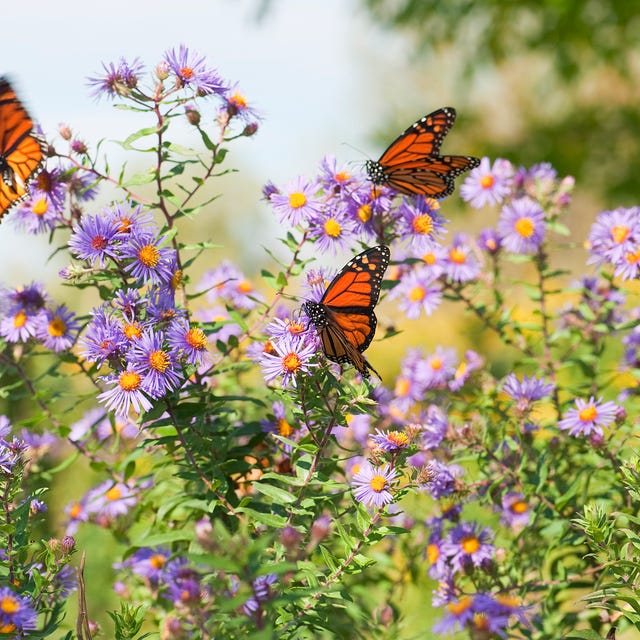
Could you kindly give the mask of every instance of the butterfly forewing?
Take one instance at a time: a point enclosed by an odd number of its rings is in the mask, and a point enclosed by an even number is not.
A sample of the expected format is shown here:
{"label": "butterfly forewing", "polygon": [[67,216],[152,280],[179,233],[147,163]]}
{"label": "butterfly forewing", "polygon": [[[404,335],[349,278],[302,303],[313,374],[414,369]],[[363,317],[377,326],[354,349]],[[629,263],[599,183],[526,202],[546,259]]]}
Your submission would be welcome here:
{"label": "butterfly forewing", "polygon": [[386,246],[381,245],[367,250],[353,258],[330,283],[319,303],[308,301],[302,306],[318,330],[323,350],[327,358],[341,364],[351,363],[366,377],[369,369],[375,371],[361,354],[369,345],[374,337],[377,321],[374,312],[374,307],[378,300],[383,276],[388,265],[390,254]]}
{"label": "butterfly forewing", "polygon": [[453,179],[466,171],[479,165],[480,159],[469,156],[438,156],[443,140],[455,122],[456,112],[452,107],[444,107],[422,118],[407,129],[390,145],[377,162],[369,161],[365,164],[370,180],[375,184],[384,184],[397,191],[409,195],[421,195],[434,198],[442,198],[451,194],[454,189]]}
{"label": "butterfly forewing", "polygon": [[0,220],[8,210],[26,198],[28,194],[27,184],[35,178],[44,166],[46,147],[44,139],[33,131],[33,123],[27,112],[18,99],[9,82],[5,78],[0,78]]}

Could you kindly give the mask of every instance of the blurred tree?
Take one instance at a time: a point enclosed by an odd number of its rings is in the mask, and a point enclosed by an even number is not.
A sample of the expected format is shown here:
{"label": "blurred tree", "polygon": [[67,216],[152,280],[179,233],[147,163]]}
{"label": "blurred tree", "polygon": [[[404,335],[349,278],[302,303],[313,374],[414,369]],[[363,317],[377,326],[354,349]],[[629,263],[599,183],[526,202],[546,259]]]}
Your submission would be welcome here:
{"label": "blurred tree", "polygon": [[575,175],[579,181],[612,200],[613,204],[640,200],[640,109],[640,2],[634,0],[491,0],[484,2],[464,0],[363,0],[374,19],[386,27],[403,31],[410,36],[418,63],[433,65],[433,75],[458,74],[453,94],[465,107],[465,116],[455,128],[476,142],[478,148],[465,150],[492,156],[503,155],[527,165],[542,160],[552,162],[560,172]]}

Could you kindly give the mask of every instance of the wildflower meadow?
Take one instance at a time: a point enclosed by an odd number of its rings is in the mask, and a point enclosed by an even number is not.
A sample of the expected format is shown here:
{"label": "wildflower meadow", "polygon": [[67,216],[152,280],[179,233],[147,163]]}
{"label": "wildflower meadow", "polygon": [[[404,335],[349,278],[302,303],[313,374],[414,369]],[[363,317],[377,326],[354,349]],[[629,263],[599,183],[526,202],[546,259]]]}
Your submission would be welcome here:
{"label": "wildflower meadow", "polygon": [[[133,639],[490,638],[621,640],[640,637],[640,461],[637,454],[640,336],[636,281],[640,267],[640,207],[633,204],[598,213],[586,238],[571,230],[572,196],[581,186],[546,162],[518,167],[506,158],[487,158],[455,180],[455,193],[442,199],[403,195],[370,180],[356,163],[341,166],[329,148],[314,172],[276,185],[265,175],[263,193],[281,237],[258,237],[250,212],[246,213],[246,243],[265,246],[260,274],[244,274],[239,260],[222,259],[215,234],[220,178],[233,170],[244,138],[256,137],[269,122],[236,83],[197,52],[181,44],[150,61],[120,59],[106,64],[88,80],[91,94],[126,111],[133,132],[118,145],[131,159],[118,167],[109,162],[109,144],[90,147],[70,124],[42,133],[48,146],[45,166],[29,185],[29,196],[4,218],[0,233],[43,234],[66,266],[36,282],[3,282],[0,291],[0,537],[0,638]],[[372,247],[388,247],[391,257],[381,282],[375,337],[364,355],[372,371],[333,361],[316,325],[322,297],[343,264]],[[455,321],[428,347],[438,313],[465,319],[470,347],[460,353]],[[195,243],[182,238],[187,222],[202,230]],[[106,189],[112,203],[98,207],[94,199]],[[480,217],[484,230],[468,231]]]}

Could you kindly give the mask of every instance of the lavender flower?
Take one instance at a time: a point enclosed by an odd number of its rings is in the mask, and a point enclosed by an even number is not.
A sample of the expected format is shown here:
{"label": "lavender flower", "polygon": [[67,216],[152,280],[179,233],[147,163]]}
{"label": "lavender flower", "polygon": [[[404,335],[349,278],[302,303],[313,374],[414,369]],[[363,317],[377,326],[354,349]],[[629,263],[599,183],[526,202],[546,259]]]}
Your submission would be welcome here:
{"label": "lavender flower", "polygon": [[312,364],[308,361],[315,353],[316,349],[313,344],[306,344],[299,339],[296,339],[292,336],[288,336],[277,342],[273,343],[275,354],[264,352],[259,360],[265,381],[270,382],[282,375],[282,387],[296,386],[296,376],[308,373]]}
{"label": "lavender flower", "polygon": [[499,204],[510,194],[513,183],[514,169],[509,161],[502,159],[496,159],[492,167],[489,158],[483,157],[479,166],[473,169],[465,179],[460,188],[460,194],[463,200],[470,203],[473,208],[481,208],[488,204],[493,205]]}
{"label": "lavender flower", "polygon": [[546,227],[544,212],[541,206],[529,197],[525,196],[503,206],[497,228],[503,246],[507,251],[520,254],[529,254],[537,252],[544,239]]}
{"label": "lavender flower", "polygon": [[400,299],[399,308],[410,319],[417,319],[422,312],[427,316],[432,314],[442,302],[442,291],[433,273],[428,268],[419,267],[401,276],[400,282],[391,292],[390,299]]}
{"label": "lavender flower", "polygon": [[614,423],[619,407],[614,402],[610,401],[603,403],[601,397],[596,401],[592,395],[587,401],[578,397],[575,401],[576,407],[570,409],[565,413],[565,417],[558,424],[559,429],[568,431],[571,436],[589,436],[593,434],[602,437],[604,433],[603,428],[608,427]]}
{"label": "lavender flower", "polygon": [[47,310],[39,316],[36,329],[36,338],[43,343],[45,347],[52,350],[56,353],[70,349],[74,342],[79,329],[79,323],[74,314],[63,305],[59,305],[55,310]]}
{"label": "lavender flower", "polygon": [[84,216],[80,224],[74,228],[68,243],[71,253],[80,259],[87,260],[93,265],[97,264],[103,268],[108,258],[115,259],[118,254],[117,240],[118,226],[116,222],[101,216]]}
{"label": "lavender flower", "polygon": [[479,523],[462,522],[450,532],[443,543],[442,548],[455,571],[464,571],[468,565],[479,566],[484,562],[492,559],[494,552],[494,546],[488,542],[493,538],[489,528],[480,529]]}
{"label": "lavender flower", "polygon": [[397,475],[397,471],[388,465],[380,467],[373,467],[370,463],[363,464],[358,472],[354,474],[352,481],[354,485],[354,496],[359,502],[380,508],[393,501],[393,496],[389,489],[389,487]]}
{"label": "lavender flower", "polygon": [[157,399],[179,387],[183,378],[182,373],[176,362],[176,356],[175,352],[164,347],[164,333],[150,330],[144,332],[140,338],[132,346],[128,353],[128,361],[134,367],[136,372],[144,376],[140,388],[150,396]]}
{"label": "lavender flower", "polygon": [[0,631],[4,634],[12,634],[12,637],[23,636],[23,632],[36,629],[36,624],[37,614],[34,608],[30,597],[18,595],[9,586],[0,587]]}
{"label": "lavender flower", "polygon": [[138,82],[139,76],[143,68],[142,63],[136,58],[131,64],[121,57],[117,67],[113,62],[107,65],[103,63],[104,75],[89,78],[89,86],[93,87],[93,95],[99,98],[103,95],[110,97],[121,95],[125,96],[130,94],[132,89],[136,87]]}
{"label": "lavender flower", "polygon": [[200,93],[204,95],[211,94],[223,95],[228,91],[228,87],[223,81],[215,69],[207,68],[206,57],[194,52],[190,52],[186,45],[180,44],[178,51],[174,48],[165,53],[164,60],[168,65],[170,70],[176,77],[176,83],[178,87],[192,86]]}
{"label": "lavender flower", "polygon": [[278,217],[279,222],[288,224],[293,227],[310,219],[313,215],[317,215],[321,211],[322,203],[314,195],[318,189],[318,184],[309,181],[302,177],[299,177],[285,185],[281,192],[272,193],[269,198],[274,211]]}
{"label": "lavender flower", "polygon": [[139,413],[142,411],[147,411],[152,407],[152,403],[146,396],[143,391],[143,375],[137,368],[130,365],[127,369],[117,374],[109,376],[105,379],[108,384],[112,385],[112,388],[105,391],[97,396],[98,400],[106,405],[108,409],[114,411],[120,415],[127,415],[132,407]]}

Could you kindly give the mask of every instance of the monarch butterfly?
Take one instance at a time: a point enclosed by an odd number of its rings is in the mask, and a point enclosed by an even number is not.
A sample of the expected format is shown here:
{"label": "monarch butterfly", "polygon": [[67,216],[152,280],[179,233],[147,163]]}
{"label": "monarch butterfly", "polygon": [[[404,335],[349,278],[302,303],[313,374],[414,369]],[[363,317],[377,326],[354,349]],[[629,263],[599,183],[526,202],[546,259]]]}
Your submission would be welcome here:
{"label": "monarch butterfly", "polygon": [[6,78],[0,77],[0,220],[13,207],[28,197],[28,183],[36,177],[43,168],[47,146],[43,138],[33,131],[33,122]]}
{"label": "monarch butterfly", "polygon": [[328,359],[341,364],[350,363],[366,378],[369,374],[369,369],[380,376],[362,354],[367,348],[374,337],[377,321],[374,312],[374,308],[378,300],[383,276],[389,262],[390,252],[388,247],[381,245],[366,250],[349,261],[327,287],[319,303],[307,301],[301,306],[318,331],[323,350]]}
{"label": "monarch butterfly", "polygon": [[367,161],[365,167],[370,180],[377,185],[384,184],[401,193],[411,195],[419,195],[435,198],[443,198],[453,193],[455,177],[479,165],[481,159],[469,156],[438,156],[442,141],[455,123],[456,111],[451,107],[444,107],[420,119],[403,132],[385,151],[378,161]]}

